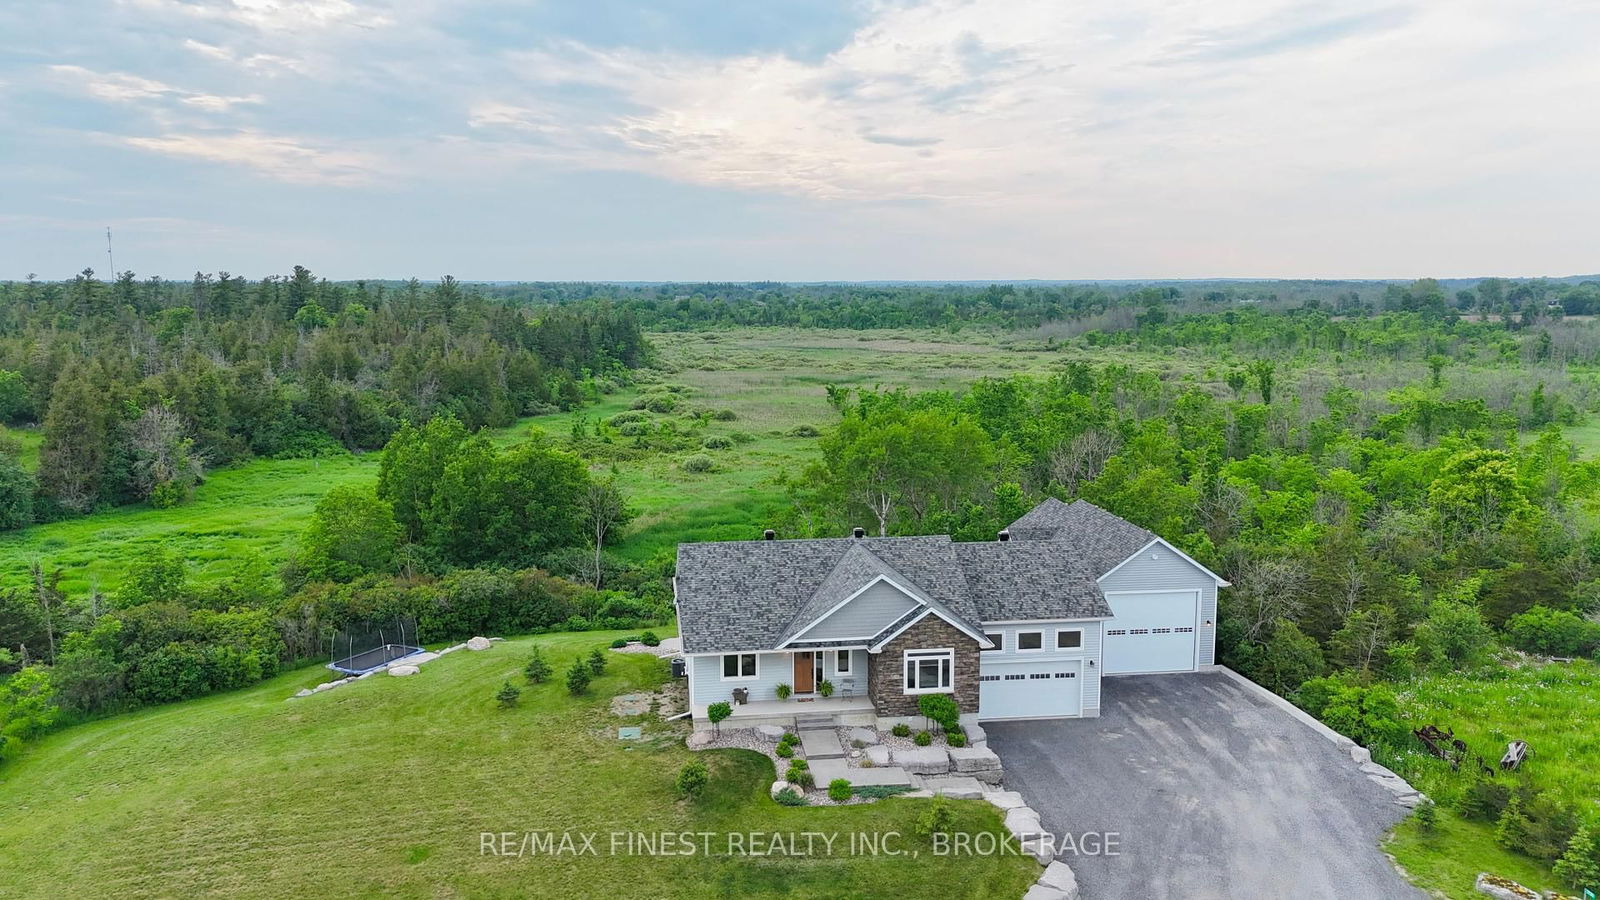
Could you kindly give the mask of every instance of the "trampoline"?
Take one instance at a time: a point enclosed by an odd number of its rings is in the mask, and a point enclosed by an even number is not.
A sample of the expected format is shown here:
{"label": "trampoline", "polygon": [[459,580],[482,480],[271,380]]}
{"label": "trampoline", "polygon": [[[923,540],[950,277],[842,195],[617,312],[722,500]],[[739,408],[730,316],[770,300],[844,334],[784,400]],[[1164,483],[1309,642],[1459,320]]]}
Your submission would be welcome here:
{"label": "trampoline", "polygon": [[332,638],[332,660],[326,668],[349,675],[360,675],[386,667],[396,661],[425,651],[417,642],[414,620],[398,618],[390,622],[376,625],[368,622],[346,628]]}

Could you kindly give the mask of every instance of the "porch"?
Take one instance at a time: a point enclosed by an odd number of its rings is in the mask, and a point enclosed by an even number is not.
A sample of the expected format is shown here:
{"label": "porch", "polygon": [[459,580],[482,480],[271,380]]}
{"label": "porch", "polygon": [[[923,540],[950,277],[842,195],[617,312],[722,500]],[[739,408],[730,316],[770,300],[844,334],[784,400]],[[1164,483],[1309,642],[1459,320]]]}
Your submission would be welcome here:
{"label": "porch", "polygon": [[[774,725],[786,728],[795,728],[797,719],[810,720],[831,719],[835,725],[870,725],[876,721],[877,714],[872,702],[864,693],[853,696],[824,698],[792,697],[787,700],[754,700],[743,704],[733,703],[731,715],[722,723],[725,727],[751,728],[761,725]],[[694,724],[697,730],[708,729],[712,727],[706,716],[706,704],[696,704],[692,707]]]}

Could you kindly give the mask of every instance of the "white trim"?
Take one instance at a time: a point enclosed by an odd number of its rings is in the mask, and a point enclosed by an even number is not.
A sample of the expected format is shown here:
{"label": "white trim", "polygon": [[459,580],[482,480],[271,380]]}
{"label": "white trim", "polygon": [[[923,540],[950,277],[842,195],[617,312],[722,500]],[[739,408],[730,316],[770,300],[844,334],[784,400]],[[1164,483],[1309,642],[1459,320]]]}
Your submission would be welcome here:
{"label": "white trim", "polygon": [[1101,668],[1103,677],[1119,677],[1123,675],[1148,674],[1161,674],[1200,671],[1200,631],[1202,627],[1201,611],[1204,603],[1204,590],[1192,589],[1145,590],[1131,590],[1104,592],[1108,605],[1112,596],[1133,595],[1178,594],[1193,594],[1195,598],[1195,606],[1193,640],[1193,667],[1189,669],[1161,670],[1120,673],[1109,673],[1104,671],[1105,663],[1104,657],[1107,633],[1104,629],[1101,636]]}
{"label": "white trim", "polygon": [[[1082,652],[1085,648],[1085,630],[1081,627],[1063,627],[1054,629],[1054,639],[1052,649],[1057,652]],[[1077,647],[1061,647],[1059,643],[1060,635],[1066,632],[1076,632],[1079,636],[1079,642]]]}
{"label": "white trim", "polygon": [[911,620],[877,643],[867,648],[870,653],[878,653],[889,643],[905,631],[924,619],[930,613],[936,615],[958,630],[972,638],[979,644],[980,649],[993,649],[992,644],[982,632],[975,633],[964,625],[946,615],[937,608],[930,605],[925,608],[924,612]]}
{"label": "white trim", "polygon": [[1214,580],[1218,587],[1231,587],[1230,583],[1161,537],[1157,536],[1096,580],[1102,582],[1113,575],[1123,567],[1158,543],[1165,547]]}
{"label": "white trim", "polygon": [[[849,649],[836,649],[834,652],[834,673],[836,676],[841,675],[854,675],[853,660],[852,656],[853,650]],[[844,660],[847,663],[845,669],[840,669],[839,664],[840,660]]]}
{"label": "white trim", "polygon": [[[1058,720],[1068,718],[1083,718],[1085,710],[1084,702],[1085,684],[1090,669],[1085,658],[1069,658],[1054,660],[1013,659],[995,661],[991,666],[1063,664],[1074,664],[1077,668],[1076,675],[1072,680],[1078,682],[1078,713],[1074,716],[1029,716],[1007,717],[984,717],[981,698],[982,692],[980,679],[979,721],[1017,721],[1040,720]],[[980,676],[984,673],[980,667]]]}
{"label": "white trim", "polygon": [[1005,648],[1005,630],[997,630],[992,632],[986,631],[985,634],[986,637],[992,635],[999,638],[998,643],[995,643],[991,650],[999,652],[1003,652]]}
{"label": "white trim", "polygon": [[[735,652],[731,653],[719,654],[723,659],[719,665],[719,676],[721,682],[750,681],[760,680],[760,652]],[[728,676],[726,672],[725,659],[730,656],[742,657],[747,655],[754,657],[754,675],[744,675]],[[742,658],[737,665],[738,669],[742,672]]]}
{"label": "white trim", "polygon": [[[902,652],[902,691],[904,695],[943,694],[953,694],[955,685],[955,648],[908,648]],[[907,670],[913,660],[919,662],[928,660],[949,661],[950,684],[946,687],[930,688],[912,688],[906,685],[909,679]]]}
{"label": "white trim", "polygon": [[[803,628],[781,644],[780,647],[787,647],[822,622],[878,583],[886,582],[915,603],[925,606],[929,605],[926,600],[886,575],[880,574],[834,606],[815,618]],[[843,638],[851,641],[859,638]],[[861,639],[870,639],[870,635]]]}
{"label": "white trim", "polygon": [[[1027,628],[1014,631],[1016,638],[1016,645],[1015,652],[1019,654],[1026,653],[1038,653],[1047,650],[1044,639],[1046,630],[1042,628]],[[1035,648],[1023,648],[1022,639],[1023,634],[1036,634],[1039,638],[1039,646]]]}
{"label": "white trim", "polygon": [[1067,622],[1101,622],[1111,620],[1114,616],[1101,616],[1097,617],[1053,617],[1034,619],[1012,620],[995,620],[983,622],[984,626],[1028,625]]}

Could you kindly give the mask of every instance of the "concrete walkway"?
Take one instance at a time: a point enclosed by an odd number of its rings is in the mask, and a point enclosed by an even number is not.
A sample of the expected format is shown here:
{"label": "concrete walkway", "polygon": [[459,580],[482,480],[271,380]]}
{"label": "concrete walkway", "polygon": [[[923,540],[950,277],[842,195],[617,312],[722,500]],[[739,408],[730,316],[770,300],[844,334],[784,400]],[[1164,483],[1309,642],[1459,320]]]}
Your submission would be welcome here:
{"label": "concrete walkway", "polygon": [[846,755],[835,731],[830,728],[825,730],[801,730],[799,734],[802,750],[806,759],[811,762],[829,759],[841,759]]}
{"label": "concrete walkway", "polygon": [[819,759],[810,762],[810,769],[819,788],[825,788],[833,780],[843,778],[856,786],[882,785],[903,786],[912,786],[911,776],[899,767],[878,767],[864,768],[850,767],[844,759]]}

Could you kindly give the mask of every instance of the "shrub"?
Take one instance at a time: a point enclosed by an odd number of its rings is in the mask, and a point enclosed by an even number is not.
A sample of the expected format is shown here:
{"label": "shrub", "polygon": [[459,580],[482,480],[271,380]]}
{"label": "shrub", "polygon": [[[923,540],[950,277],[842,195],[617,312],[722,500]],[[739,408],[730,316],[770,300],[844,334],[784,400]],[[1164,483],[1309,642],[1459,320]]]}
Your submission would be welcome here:
{"label": "shrub", "polygon": [[724,450],[729,449],[733,446],[733,442],[727,437],[713,435],[707,437],[703,440],[701,445],[703,449],[710,450]]}
{"label": "shrub", "polygon": [[911,733],[909,725],[902,722],[894,725],[891,730],[892,734],[898,737],[908,737]]}
{"label": "shrub", "polygon": [[621,649],[627,647],[628,641],[623,638],[617,638],[611,642],[611,649]]}
{"label": "shrub", "polygon": [[797,733],[792,731],[786,731],[780,739],[780,743],[793,745],[799,743],[799,737]]}
{"label": "shrub", "polygon": [[775,686],[774,692],[778,700],[787,700],[792,692],[792,687],[786,683],[780,683]]}
{"label": "shrub", "polygon": [[793,427],[786,432],[786,435],[790,437],[803,437],[807,438],[820,436],[820,431],[816,427],[808,424],[800,424]]}
{"label": "shrub", "polygon": [[635,423],[645,420],[647,417],[645,413],[639,410],[628,410],[616,414],[605,420],[606,424],[616,428],[626,424]]}
{"label": "shrub", "polygon": [[1574,888],[1600,885],[1600,844],[1593,829],[1586,826],[1577,830],[1567,844],[1565,852],[1555,864],[1553,873]]}
{"label": "shrub", "polygon": [[697,799],[702,795],[709,779],[709,772],[704,760],[695,759],[685,764],[678,773],[675,784],[679,796],[690,799]]}
{"label": "shrub", "polygon": [[582,658],[577,658],[573,663],[566,676],[566,682],[569,692],[575,696],[583,694],[587,689],[592,679],[591,671]]}
{"label": "shrub", "polygon": [[918,700],[918,708],[920,713],[929,720],[939,725],[941,729],[947,732],[959,729],[960,710],[957,704],[949,694],[924,694]]}
{"label": "shrub", "polygon": [[651,631],[646,631],[638,638],[642,644],[649,647],[657,647],[660,643],[660,639]]}
{"label": "shrub", "polygon": [[781,805],[792,807],[805,806],[807,802],[803,795],[802,795],[792,787],[785,787],[774,796],[775,801]]}
{"label": "shrub", "polygon": [[814,774],[809,770],[809,765],[804,759],[794,759],[790,763],[785,776],[785,780],[792,784],[810,788],[814,783]]}
{"label": "shrub", "polygon": [[967,739],[965,734],[960,732],[951,732],[947,733],[948,746],[959,748],[965,747],[967,743]]}
{"label": "shrub", "polygon": [[1425,836],[1431,836],[1437,832],[1437,808],[1431,799],[1424,799],[1417,807],[1415,813],[1419,832]]}
{"label": "shrub", "polygon": [[681,469],[686,472],[698,474],[710,472],[715,469],[715,464],[711,457],[701,454],[695,454],[684,459],[680,464]]}
{"label": "shrub", "polygon": [[1464,818],[1475,821],[1492,823],[1497,822],[1510,802],[1511,792],[1509,787],[1482,775],[1473,778],[1456,802],[1456,811]]}
{"label": "shrub", "polygon": [[1295,702],[1330,727],[1366,747],[1385,747],[1397,749],[1406,746],[1410,730],[1401,720],[1399,708],[1391,689],[1382,685],[1366,686],[1350,682],[1338,676],[1305,680],[1293,696]]}
{"label": "shrub", "polygon": [[1530,652],[1554,656],[1593,656],[1600,647],[1600,623],[1590,621],[1569,611],[1551,609],[1541,606],[1536,606],[1523,613],[1512,617],[1506,625],[1513,644],[1520,649]]}
{"label": "shrub", "polygon": [[720,722],[731,716],[732,708],[730,703],[726,701],[722,701],[708,705],[707,710],[707,719],[712,722],[715,729],[720,733]]}
{"label": "shrub", "polygon": [[928,731],[924,730],[916,733],[913,739],[915,744],[919,746],[930,746],[932,739],[931,735]]}
{"label": "shrub", "polygon": [[782,758],[790,758],[794,755],[793,745],[785,742],[780,742],[775,749],[776,755]]}
{"label": "shrub", "polygon": [[924,838],[930,838],[933,834],[948,833],[953,829],[955,822],[955,813],[946,797],[941,795],[933,798],[930,804],[916,822],[916,832]]}
{"label": "shrub", "polygon": [[908,785],[863,785],[852,788],[855,796],[873,799],[883,798],[909,792],[915,789]]}
{"label": "shrub", "polygon": [[838,778],[831,781],[827,789],[828,796],[836,802],[843,802],[849,799],[852,795],[852,790],[850,782],[846,779],[842,778]]}
{"label": "shrub", "polygon": [[737,414],[731,409],[724,408],[716,410],[711,417],[718,421],[733,421],[738,418]]}
{"label": "shrub", "polygon": [[507,680],[497,692],[495,696],[500,707],[508,709],[516,706],[522,691]]}
{"label": "shrub", "polygon": [[600,649],[596,648],[591,651],[587,658],[587,665],[591,673],[594,677],[598,677],[604,674],[607,663],[604,653]]}
{"label": "shrub", "polygon": [[549,679],[552,672],[552,668],[539,646],[534,646],[524,669],[525,676],[530,683],[542,683]]}
{"label": "shrub", "polygon": [[742,431],[734,431],[729,434],[729,438],[736,444],[746,444],[754,442],[756,438],[748,432]]}
{"label": "shrub", "polygon": [[824,680],[818,684],[817,689],[818,693],[824,698],[830,698],[836,689],[830,680]]}

